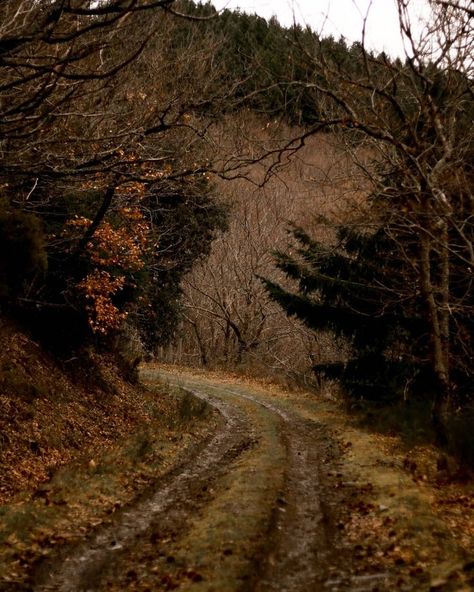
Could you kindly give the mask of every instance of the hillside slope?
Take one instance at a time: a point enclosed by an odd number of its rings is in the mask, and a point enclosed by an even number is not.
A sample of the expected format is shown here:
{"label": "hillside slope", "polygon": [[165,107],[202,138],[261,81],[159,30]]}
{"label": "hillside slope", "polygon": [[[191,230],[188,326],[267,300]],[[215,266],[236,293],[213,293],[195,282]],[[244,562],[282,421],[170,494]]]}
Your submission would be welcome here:
{"label": "hillside slope", "polygon": [[26,333],[10,322],[2,321],[0,328],[0,509],[0,590],[24,590],[35,565],[51,552],[65,543],[82,539],[99,525],[112,519],[119,508],[130,503],[184,456],[199,450],[200,442],[205,441],[214,422],[210,421],[206,408],[176,393],[157,388],[152,391],[126,381],[113,356],[90,351],[61,362],[46,352]]}
{"label": "hillside slope", "polygon": [[118,439],[124,437],[139,424],[150,422],[151,418],[142,389],[137,389],[122,379],[111,357],[90,352],[81,360],[76,357],[61,363],[48,354],[26,333],[3,321],[0,326],[0,402],[3,412],[0,418],[1,447],[0,452],[0,502],[6,503],[18,492],[35,488],[50,477],[62,465],[79,456],[94,459]]}

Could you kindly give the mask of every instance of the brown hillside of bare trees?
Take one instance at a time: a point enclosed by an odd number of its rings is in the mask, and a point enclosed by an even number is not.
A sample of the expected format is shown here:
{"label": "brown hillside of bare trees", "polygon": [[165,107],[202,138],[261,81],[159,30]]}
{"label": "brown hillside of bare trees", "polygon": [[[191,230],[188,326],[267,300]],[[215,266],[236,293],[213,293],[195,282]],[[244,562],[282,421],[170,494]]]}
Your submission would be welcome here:
{"label": "brown hillside of bare trees", "polygon": [[[287,316],[281,308],[269,298],[260,279],[265,276],[292,286],[274,266],[273,251],[287,248],[289,237],[288,230],[291,225],[301,225],[310,232],[317,226],[322,215],[331,218],[334,223],[343,219],[354,224],[365,224],[363,203],[367,192],[367,182],[349,156],[342,142],[337,137],[322,134],[310,139],[306,147],[292,157],[284,159],[276,172],[267,178],[267,163],[254,167],[245,175],[232,181],[221,181],[216,185],[221,198],[230,208],[229,228],[214,241],[209,257],[194,268],[183,280],[184,302],[183,320],[174,344],[159,354],[167,361],[213,368],[218,367],[300,383],[314,383],[312,367],[317,363],[339,359],[344,356],[344,347],[329,332],[313,333],[298,320]],[[225,135],[241,154],[248,154],[252,147],[279,142],[295,131],[273,121],[255,116],[234,117],[226,123],[233,133]],[[328,245],[335,241],[333,232],[328,226],[325,232]]]}

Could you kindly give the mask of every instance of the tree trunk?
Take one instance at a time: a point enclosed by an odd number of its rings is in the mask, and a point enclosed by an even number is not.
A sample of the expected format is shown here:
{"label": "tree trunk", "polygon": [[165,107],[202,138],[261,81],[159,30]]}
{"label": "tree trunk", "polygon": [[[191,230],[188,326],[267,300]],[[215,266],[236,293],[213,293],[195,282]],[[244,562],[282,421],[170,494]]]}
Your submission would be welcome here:
{"label": "tree trunk", "polygon": [[[448,256],[447,249],[441,249],[441,266],[439,288],[434,284],[431,271],[432,256],[433,252],[431,238],[424,232],[420,240],[420,276],[422,293],[425,303],[430,337],[432,366],[435,381],[435,390],[432,408],[432,422],[438,444],[444,447],[447,443],[447,434],[445,422],[445,418],[449,403],[450,393],[449,368],[449,310],[447,305],[449,296],[449,262],[444,261]],[[439,303],[436,299],[439,294]]]}
{"label": "tree trunk", "polygon": [[100,207],[95,216],[91,224],[87,229],[84,235],[77,245],[76,254],[80,254],[86,248],[88,243],[93,237],[97,229],[103,220],[111,205],[116,189],[116,185],[114,184],[109,186],[105,192],[103,200]]}
{"label": "tree trunk", "polygon": [[199,350],[201,363],[202,367],[208,367],[208,358],[203,340],[201,335],[197,326],[197,322],[192,322],[192,324]]}

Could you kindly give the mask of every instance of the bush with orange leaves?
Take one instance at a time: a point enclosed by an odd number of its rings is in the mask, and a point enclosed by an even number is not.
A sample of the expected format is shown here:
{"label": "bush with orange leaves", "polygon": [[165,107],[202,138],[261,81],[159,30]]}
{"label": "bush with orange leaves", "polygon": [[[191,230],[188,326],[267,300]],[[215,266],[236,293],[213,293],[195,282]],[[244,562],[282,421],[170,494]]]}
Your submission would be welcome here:
{"label": "bush with orange leaves", "polygon": [[113,277],[109,272],[95,269],[83,280],[77,286],[84,295],[87,302],[86,307],[88,315],[88,323],[94,333],[105,334],[114,329],[118,329],[127,316],[127,311],[122,311],[114,304],[112,299],[123,287],[125,283],[125,277],[121,276]]}
{"label": "bush with orange leaves", "polygon": [[[142,269],[145,264],[145,257],[148,251],[150,228],[139,208],[123,207],[120,211],[121,225],[117,226],[105,220],[96,230],[86,246],[86,253],[91,270],[76,286],[79,294],[84,301],[89,325],[93,332],[103,335],[118,329],[127,316],[127,312],[119,307],[114,301],[118,293],[127,285],[134,287],[133,273]],[[71,238],[80,238],[93,222],[89,218],[77,216],[66,224],[63,234]]]}

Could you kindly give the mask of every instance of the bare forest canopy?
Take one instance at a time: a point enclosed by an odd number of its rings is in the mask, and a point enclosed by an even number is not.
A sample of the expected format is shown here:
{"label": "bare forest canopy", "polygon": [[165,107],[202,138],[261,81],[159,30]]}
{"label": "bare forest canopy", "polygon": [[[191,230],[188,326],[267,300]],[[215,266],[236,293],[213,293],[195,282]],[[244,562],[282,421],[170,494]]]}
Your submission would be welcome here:
{"label": "bare forest canopy", "polygon": [[[16,317],[50,347],[67,355],[88,343],[112,347],[120,334],[153,352],[171,342],[180,321],[187,332],[170,355],[237,365],[260,356],[267,367],[294,368],[304,358],[299,374],[338,377],[355,397],[404,400],[422,396],[433,404],[433,416],[440,440],[446,441],[445,414],[472,407],[473,158],[473,16],[469,2],[431,0],[431,18],[416,36],[407,0],[398,0],[400,27],[407,44],[407,56],[396,60],[366,51],[363,41],[351,45],[298,26],[285,29],[276,22],[185,0],[38,0],[4,0],[0,5],[0,242],[0,303],[3,314]],[[289,221],[295,223],[288,238],[283,230]]]}

